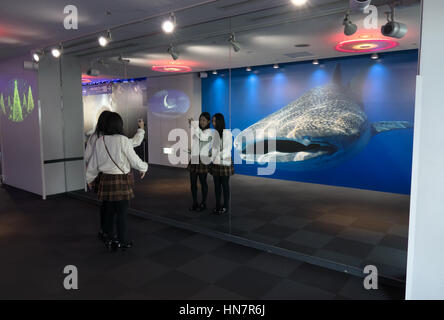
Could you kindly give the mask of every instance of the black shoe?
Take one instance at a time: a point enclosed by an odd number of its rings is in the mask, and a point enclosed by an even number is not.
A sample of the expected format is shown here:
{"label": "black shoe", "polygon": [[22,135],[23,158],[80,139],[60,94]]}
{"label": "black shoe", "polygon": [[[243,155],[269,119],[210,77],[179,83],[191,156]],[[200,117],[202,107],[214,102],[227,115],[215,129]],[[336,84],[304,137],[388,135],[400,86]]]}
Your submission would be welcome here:
{"label": "black shoe", "polygon": [[109,253],[110,252],[115,252],[119,246],[119,242],[116,240],[108,240],[106,243],[106,247]]}
{"label": "black shoe", "polygon": [[133,247],[133,243],[131,240],[130,242],[124,243],[120,243],[118,244],[118,248],[124,251]]}
{"label": "black shoe", "polygon": [[198,212],[204,211],[206,208],[206,207],[205,203],[201,203],[197,209]]}
{"label": "black shoe", "polygon": [[192,207],[189,208],[189,211],[196,211],[198,209],[198,205],[197,204],[193,204]]}

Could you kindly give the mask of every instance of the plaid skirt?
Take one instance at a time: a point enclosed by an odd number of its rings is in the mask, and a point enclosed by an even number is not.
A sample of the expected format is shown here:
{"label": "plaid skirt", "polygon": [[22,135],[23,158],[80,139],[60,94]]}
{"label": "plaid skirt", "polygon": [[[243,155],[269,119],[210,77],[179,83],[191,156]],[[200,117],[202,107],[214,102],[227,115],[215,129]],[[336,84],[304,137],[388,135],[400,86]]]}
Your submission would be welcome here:
{"label": "plaid skirt", "polygon": [[98,199],[102,201],[116,201],[129,200],[134,198],[134,193],[133,189],[134,185],[134,177],[131,172],[128,174],[102,174],[100,180],[98,188]]}
{"label": "plaid skirt", "polygon": [[234,166],[232,162],[231,165],[226,166],[224,165],[212,164],[210,169],[210,173],[214,176],[230,176],[234,175]]}
{"label": "plaid skirt", "polygon": [[191,161],[188,165],[187,169],[192,173],[201,174],[205,174],[210,172],[210,165],[202,164],[204,163],[195,164],[191,164]]}

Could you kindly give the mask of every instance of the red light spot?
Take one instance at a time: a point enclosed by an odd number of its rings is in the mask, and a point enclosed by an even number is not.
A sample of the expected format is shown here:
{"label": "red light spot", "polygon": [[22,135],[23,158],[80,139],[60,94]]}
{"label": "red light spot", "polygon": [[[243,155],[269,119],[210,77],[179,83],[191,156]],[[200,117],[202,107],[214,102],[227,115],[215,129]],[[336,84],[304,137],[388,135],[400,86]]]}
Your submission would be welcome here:
{"label": "red light spot", "polygon": [[158,72],[165,72],[180,73],[189,72],[193,70],[188,66],[178,65],[177,65],[157,65],[152,67],[152,70]]}
{"label": "red light spot", "polygon": [[353,40],[348,40],[340,42],[335,48],[337,51],[350,53],[373,52],[391,49],[398,46],[400,44],[396,41],[385,39],[357,39]]}

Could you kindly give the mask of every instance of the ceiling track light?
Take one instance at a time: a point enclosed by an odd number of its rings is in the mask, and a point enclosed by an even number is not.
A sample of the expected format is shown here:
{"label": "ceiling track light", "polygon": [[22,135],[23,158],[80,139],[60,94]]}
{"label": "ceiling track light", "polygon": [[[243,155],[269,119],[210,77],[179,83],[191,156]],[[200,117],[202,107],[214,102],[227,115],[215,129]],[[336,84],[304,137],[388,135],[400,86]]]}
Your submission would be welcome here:
{"label": "ceiling track light", "polygon": [[312,63],[314,64],[312,65],[319,65],[319,61],[320,60],[316,59],[315,60],[314,59]]}
{"label": "ceiling track light", "polygon": [[350,10],[353,12],[362,12],[370,6],[371,2],[371,0],[349,0],[349,2]]}
{"label": "ceiling track light", "polygon": [[344,30],[344,34],[347,36],[351,36],[351,35],[355,34],[358,28],[356,24],[354,24],[351,20],[350,13],[351,12],[347,11],[346,15],[343,21]]}
{"label": "ceiling track light", "polygon": [[61,44],[57,47],[52,48],[51,53],[54,58],[58,58],[62,55],[63,49],[62,45]]}
{"label": "ceiling track light", "polygon": [[396,22],[394,20],[395,11],[395,7],[394,5],[390,5],[391,10],[390,12],[386,12],[387,16],[387,24],[386,24],[381,28],[381,32],[384,36],[401,39],[402,38],[407,34],[408,30],[408,29],[407,25],[402,23]]}
{"label": "ceiling track light", "polygon": [[275,69],[279,69],[279,65],[278,64],[274,64],[273,67]]}
{"label": "ceiling track light", "polygon": [[39,62],[44,55],[44,51],[42,50],[36,50],[38,51],[33,51],[32,53],[32,57],[34,61],[35,62]]}
{"label": "ceiling track light", "polygon": [[212,72],[213,75],[217,75],[218,74],[218,70],[217,72],[216,70]]}
{"label": "ceiling track light", "polygon": [[379,58],[379,57],[378,53],[374,53],[371,55],[371,59],[374,60],[378,60]]}
{"label": "ceiling track light", "polygon": [[103,47],[107,46],[112,39],[111,34],[112,33],[108,30],[106,33],[106,35],[101,35],[98,39],[99,44],[102,48]]}
{"label": "ceiling track light", "polygon": [[174,14],[175,13],[171,13],[169,17],[165,20],[164,20],[162,24],[162,28],[165,33],[172,33],[174,30],[176,26],[176,18]]}
{"label": "ceiling track light", "polygon": [[246,70],[247,72],[251,72],[252,71],[251,67],[247,67]]}
{"label": "ceiling track light", "polygon": [[167,50],[167,51],[171,56],[173,60],[177,60],[179,57],[179,52],[177,52],[173,46],[174,45],[170,45],[170,46]]}
{"label": "ceiling track light", "polygon": [[239,52],[240,50],[240,46],[239,42],[236,41],[236,38],[234,33],[231,33],[229,40],[229,41],[231,44],[233,48],[233,49],[235,52]]}

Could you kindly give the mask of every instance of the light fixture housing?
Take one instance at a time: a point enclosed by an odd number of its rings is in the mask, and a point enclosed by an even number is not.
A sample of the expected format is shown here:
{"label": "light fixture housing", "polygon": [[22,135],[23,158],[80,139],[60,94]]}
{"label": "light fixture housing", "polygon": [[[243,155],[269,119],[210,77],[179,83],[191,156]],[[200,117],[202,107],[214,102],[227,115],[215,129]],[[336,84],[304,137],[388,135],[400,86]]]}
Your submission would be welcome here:
{"label": "light fixture housing", "polygon": [[112,39],[111,36],[111,32],[108,30],[106,34],[107,35],[101,35],[98,39],[99,44],[102,48],[103,47],[107,46]]}
{"label": "light fixture housing", "polygon": [[219,72],[215,70],[211,73],[214,75],[217,75],[218,73]]}
{"label": "light fixture housing", "polygon": [[374,60],[380,59],[379,58],[379,57],[378,53],[374,53],[371,55],[371,59]]}
{"label": "light fixture housing", "polygon": [[273,67],[275,69],[279,69],[279,65],[278,64],[274,64]]}
{"label": "light fixture housing", "polygon": [[364,10],[370,6],[371,2],[371,0],[349,0],[349,2],[350,10],[353,12],[364,12]]}
{"label": "light fixture housing", "polygon": [[343,21],[344,30],[344,34],[347,36],[351,36],[351,35],[355,34],[358,28],[356,24],[354,24],[351,20],[350,14],[351,13],[347,12],[345,17]]}
{"label": "light fixture housing", "polygon": [[320,60],[316,59],[315,60],[314,59],[312,63],[314,64],[312,65],[319,65],[319,61]]}
{"label": "light fixture housing", "polygon": [[174,30],[176,26],[176,19],[174,13],[171,13],[169,17],[162,23],[162,28],[165,33],[172,33]]}
{"label": "light fixture housing", "polygon": [[251,67],[247,67],[246,70],[247,72],[251,72],[252,71]]}
{"label": "light fixture housing", "polygon": [[407,33],[408,29],[407,25],[399,22],[394,21],[395,8],[392,4],[391,6],[391,10],[390,12],[386,12],[387,16],[387,24],[383,25],[381,28],[381,33],[385,36],[400,39],[404,37]]}
{"label": "light fixture housing", "polygon": [[171,56],[173,60],[177,60],[179,57],[179,52],[177,51],[176,50],[173,46],[174,45],[170,45],[170,46],[167,51]]}
{"label": "light fixture housing", "polygon": [[240,46],[239,42],[236,41],[236,38],[234,33],[233,32],[230,36],[229,41],[230,42],[232,46],[234,51],[237,52],[241,51],[240,50]]}

